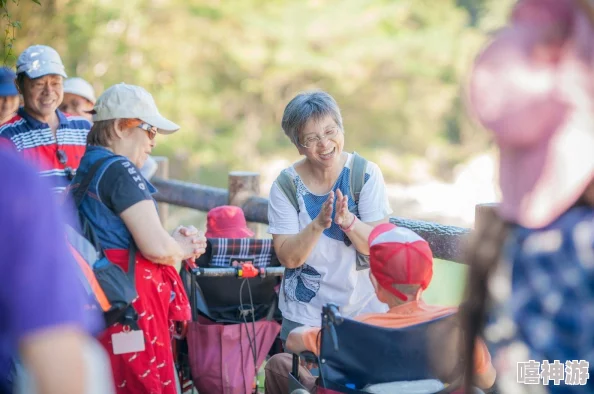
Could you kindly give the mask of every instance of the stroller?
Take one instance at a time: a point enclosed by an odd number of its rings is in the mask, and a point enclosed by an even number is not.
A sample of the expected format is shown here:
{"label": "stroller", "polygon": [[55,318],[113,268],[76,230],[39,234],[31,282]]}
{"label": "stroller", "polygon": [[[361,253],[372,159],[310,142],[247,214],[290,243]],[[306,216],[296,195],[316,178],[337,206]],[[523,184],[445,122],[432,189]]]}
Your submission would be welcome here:
{"label": "stroller", "polygon": [[274,344],[280,342],[277,337],[280,331],[277,290],[280,276],[284,271],[274,253],[271,240],[257,239],[234,239],[214,238],[207,240],[207,249],[194,266],[186,262],[181,274],[192,308],[192,320],[177,338],[176,356],[182,389],[187,390],[193,383],[201,394],[215,393],[228,394],[247,394],[255,392],[257,372]]}
{"label": "stroller", "polygon": [[[462,362],[456,357],[458,344],[461,337],[456,315],[452,314],[427,322],[404,328],[390,329],[370,325],[353,320],[342,318],[335,305],[329,304],[323,308],[320,353],[319,358],[309,352],[300,356],[317,358],[319,367],[319,377],[317,381],[316,394],[362,393],[398,393],[402,394],[411,393],[441,394],[452,393],[461,387]],[[289,393],[308,393],[299,381],[299,355],[293,355],[292,371],[289,376]]]}

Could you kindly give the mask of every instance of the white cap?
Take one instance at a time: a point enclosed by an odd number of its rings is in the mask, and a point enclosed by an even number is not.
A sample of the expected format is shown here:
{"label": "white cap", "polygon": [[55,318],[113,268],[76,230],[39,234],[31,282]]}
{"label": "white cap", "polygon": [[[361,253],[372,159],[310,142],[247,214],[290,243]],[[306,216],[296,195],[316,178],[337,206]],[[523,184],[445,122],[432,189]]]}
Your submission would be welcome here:
{"label": "white cap", "polygon": [[17,74],[24,73],[30,78],[33,79],[41,77],[46,75],[53,74],[59,75],[65,78],[67,77],[63,63],[58,53],[51,47],[43,45],[34,45],[29,47],[19,55],[16,65],[17,69]]}
{"label": "white cap", "polygon": [[69,78],[64,81],[63,88],[64,93],[67,93],[77,95],[86,99],[95,105],[96,100],[95,93],[93,87],[88,82],[81,78],[77,77],[72,77],[74,78]]}
{"label": "white cap", "polygon": [[178,130],[180,126],[163,117],[159,112],[152,96],[142,87],[121,83],[112,86],[103,92],[97,100],[93,110],[93,121],[98,121],[114,119],[139,119],[148,124],[157,128],[161,134],[170,134]]}

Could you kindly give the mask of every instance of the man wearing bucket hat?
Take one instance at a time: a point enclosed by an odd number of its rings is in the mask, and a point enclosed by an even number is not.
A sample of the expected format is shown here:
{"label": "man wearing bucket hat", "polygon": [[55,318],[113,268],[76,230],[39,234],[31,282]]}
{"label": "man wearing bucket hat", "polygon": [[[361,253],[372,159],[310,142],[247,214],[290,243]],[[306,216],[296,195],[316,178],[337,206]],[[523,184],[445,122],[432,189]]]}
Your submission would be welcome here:
{"label": "man wearing bucket hat", "polygon": [[49,178],[53,185],[55,191],[62,191],[73,177],[85,150],[87,135],[91,125],[85,118],[68,116],[57,109],[63,98],[63,81],[66,75],[60,56],[53,48],[43,45],[33,45],[21,53],[17,60],[17,86],[24,99],[24,106],[18,109],[17,115],[0,128],[0,143],[9,146],[39,169],[40,175]]}
{"label": "man wearing bucket hat", "polygon": [[133,241],[137,248],[135,285],[139,297],[132,303],[139,316],[138,325],[144,340],[144,350],[138,349],[123,351],[112,344],[112,335],[120,334],[128,329],[120,324],[109,327],[99,339],[109,353],[115,382],[119,394],[138,394],[143,393],[176,394],[169,321],[182,321],[191,319],[189,302],[174,265],[182,260],[196,258],[205,252],[206,240],[194,227],[179,227],[171,236],[161,225],[152,193],[157,190],[138,172],[155,145],[157,134],[171,134],[180,129],[178,125],[163,117],[159,112],[151,94],[141,87],[121,83],[108,88],[98,99],[93,110],[93,125],[88,136],[88,146],[76,175],[71,184],[71,191],[74,195],[83,182],[88,182],[88,189],[78,209],[94,229],[107,258],[128,272],[128,252]]}
{"label": "man wearing bucket hat", "polygon": [[1,125],[14,117],[19,105],[19,94],[15,84],[16,74],[10,69],[6,67],[0,67],[0,125]]}
{"label": "man wearing bucket hat", "polygon": [[[368,324],[391,328],[401,328],[428,321],[456,312],[458,308],[426,305],[421,298],[421,294],[430,284],[433,274],[433,257],[429,244],[416,233],[406,228],[397,227],[390,223],[384,223],[375,227],[369,236],[370,256],[370,277],[379,300],[391,307],[387,313],[373,313],[361,315],[354,319]],[[292,356],[287,353],[274,355],[266,365],[266,394],[283,393],[288,392],[288,376],[292,366]],[[480,340],[476,346],[474,363],[475,377],[474,383],[480,388],[489,388],[494,384],[495,374],[490,355],[485,345]],[[286,344],[287,350],[296,353],[310,351],[319,354],[318,339],[320,328],[300,327],[290,332]],[[307,369],[301,367],[299,373],[302,384],[310,390],[315,389],[315,379]]]}

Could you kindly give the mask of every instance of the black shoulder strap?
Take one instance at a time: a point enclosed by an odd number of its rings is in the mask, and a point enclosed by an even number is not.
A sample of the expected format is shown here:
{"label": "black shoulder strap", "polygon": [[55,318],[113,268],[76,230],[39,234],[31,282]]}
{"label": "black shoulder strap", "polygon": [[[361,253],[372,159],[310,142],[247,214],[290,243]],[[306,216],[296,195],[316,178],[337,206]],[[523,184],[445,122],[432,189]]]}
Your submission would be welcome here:
{"label": "black shoulder strap", "polygon": [[128,270],[127,274],[131,282],[135,287],[135,275],[136,257],[137,247],[133,238],[131,236],[131,240],[130,245],[128,250],[129,254]]}
{"label": "black shoulder strap", "polygon": [[93,164],[86,175],[82,180],[79,186],[73,196],[76,207],[79,208],[87,192],[91,182],[94,177],[96,173],[103,164],[113,156],[109,156],[98,160]]}
{"label": "black shoulder strap", "polygon": [[[103,164],[114,156],[107,156],[96,161],[91,167],[88,172],[82,180],[79,186],[73,196],[77,209],[80,209],[80,205],[81,205],[85,195],[86,195],[91,182],[97,172]],[[128,271],[128,276],[134,286],[135,284],[135,275],[136,257],[137,247],[133,238],[128,249],[129,254]],[[99,240],[94,240],[97,245]]]}

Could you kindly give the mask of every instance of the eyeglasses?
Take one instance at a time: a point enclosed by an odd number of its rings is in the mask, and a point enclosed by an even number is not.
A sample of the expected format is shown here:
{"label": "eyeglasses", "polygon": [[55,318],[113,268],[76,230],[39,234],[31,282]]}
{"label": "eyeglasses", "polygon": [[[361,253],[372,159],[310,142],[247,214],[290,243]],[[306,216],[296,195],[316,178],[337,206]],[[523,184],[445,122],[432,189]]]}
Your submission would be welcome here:
{"label": "eyeglasses", "polygon": [[138,126],[137,127],[147,132],[148,136],[150,140],[154,140],[156,136],[158,128],[157,130],[157,128],[146,123],[142,123]]}
{"label": "eyeglasses", "polygon": [[[56,154],[57,158],[60,164],[65,165],[66,165],[68,161],[68,157],[65,151],[61,149],[57,149]],[[69,181],[70,180],[71,181],[74,177],[76,173],[77,172],[70,167],[71,166],[65,166],[64,170]]]}
{"label": "eyeglasses", "polygon": [[303,147],[308,149],[314,146],[323,140],[332,138],[336,136],[340,130],[338,127],[325,130],[322,136],[316,135],[311,135],[304,139],[300,144]]}

